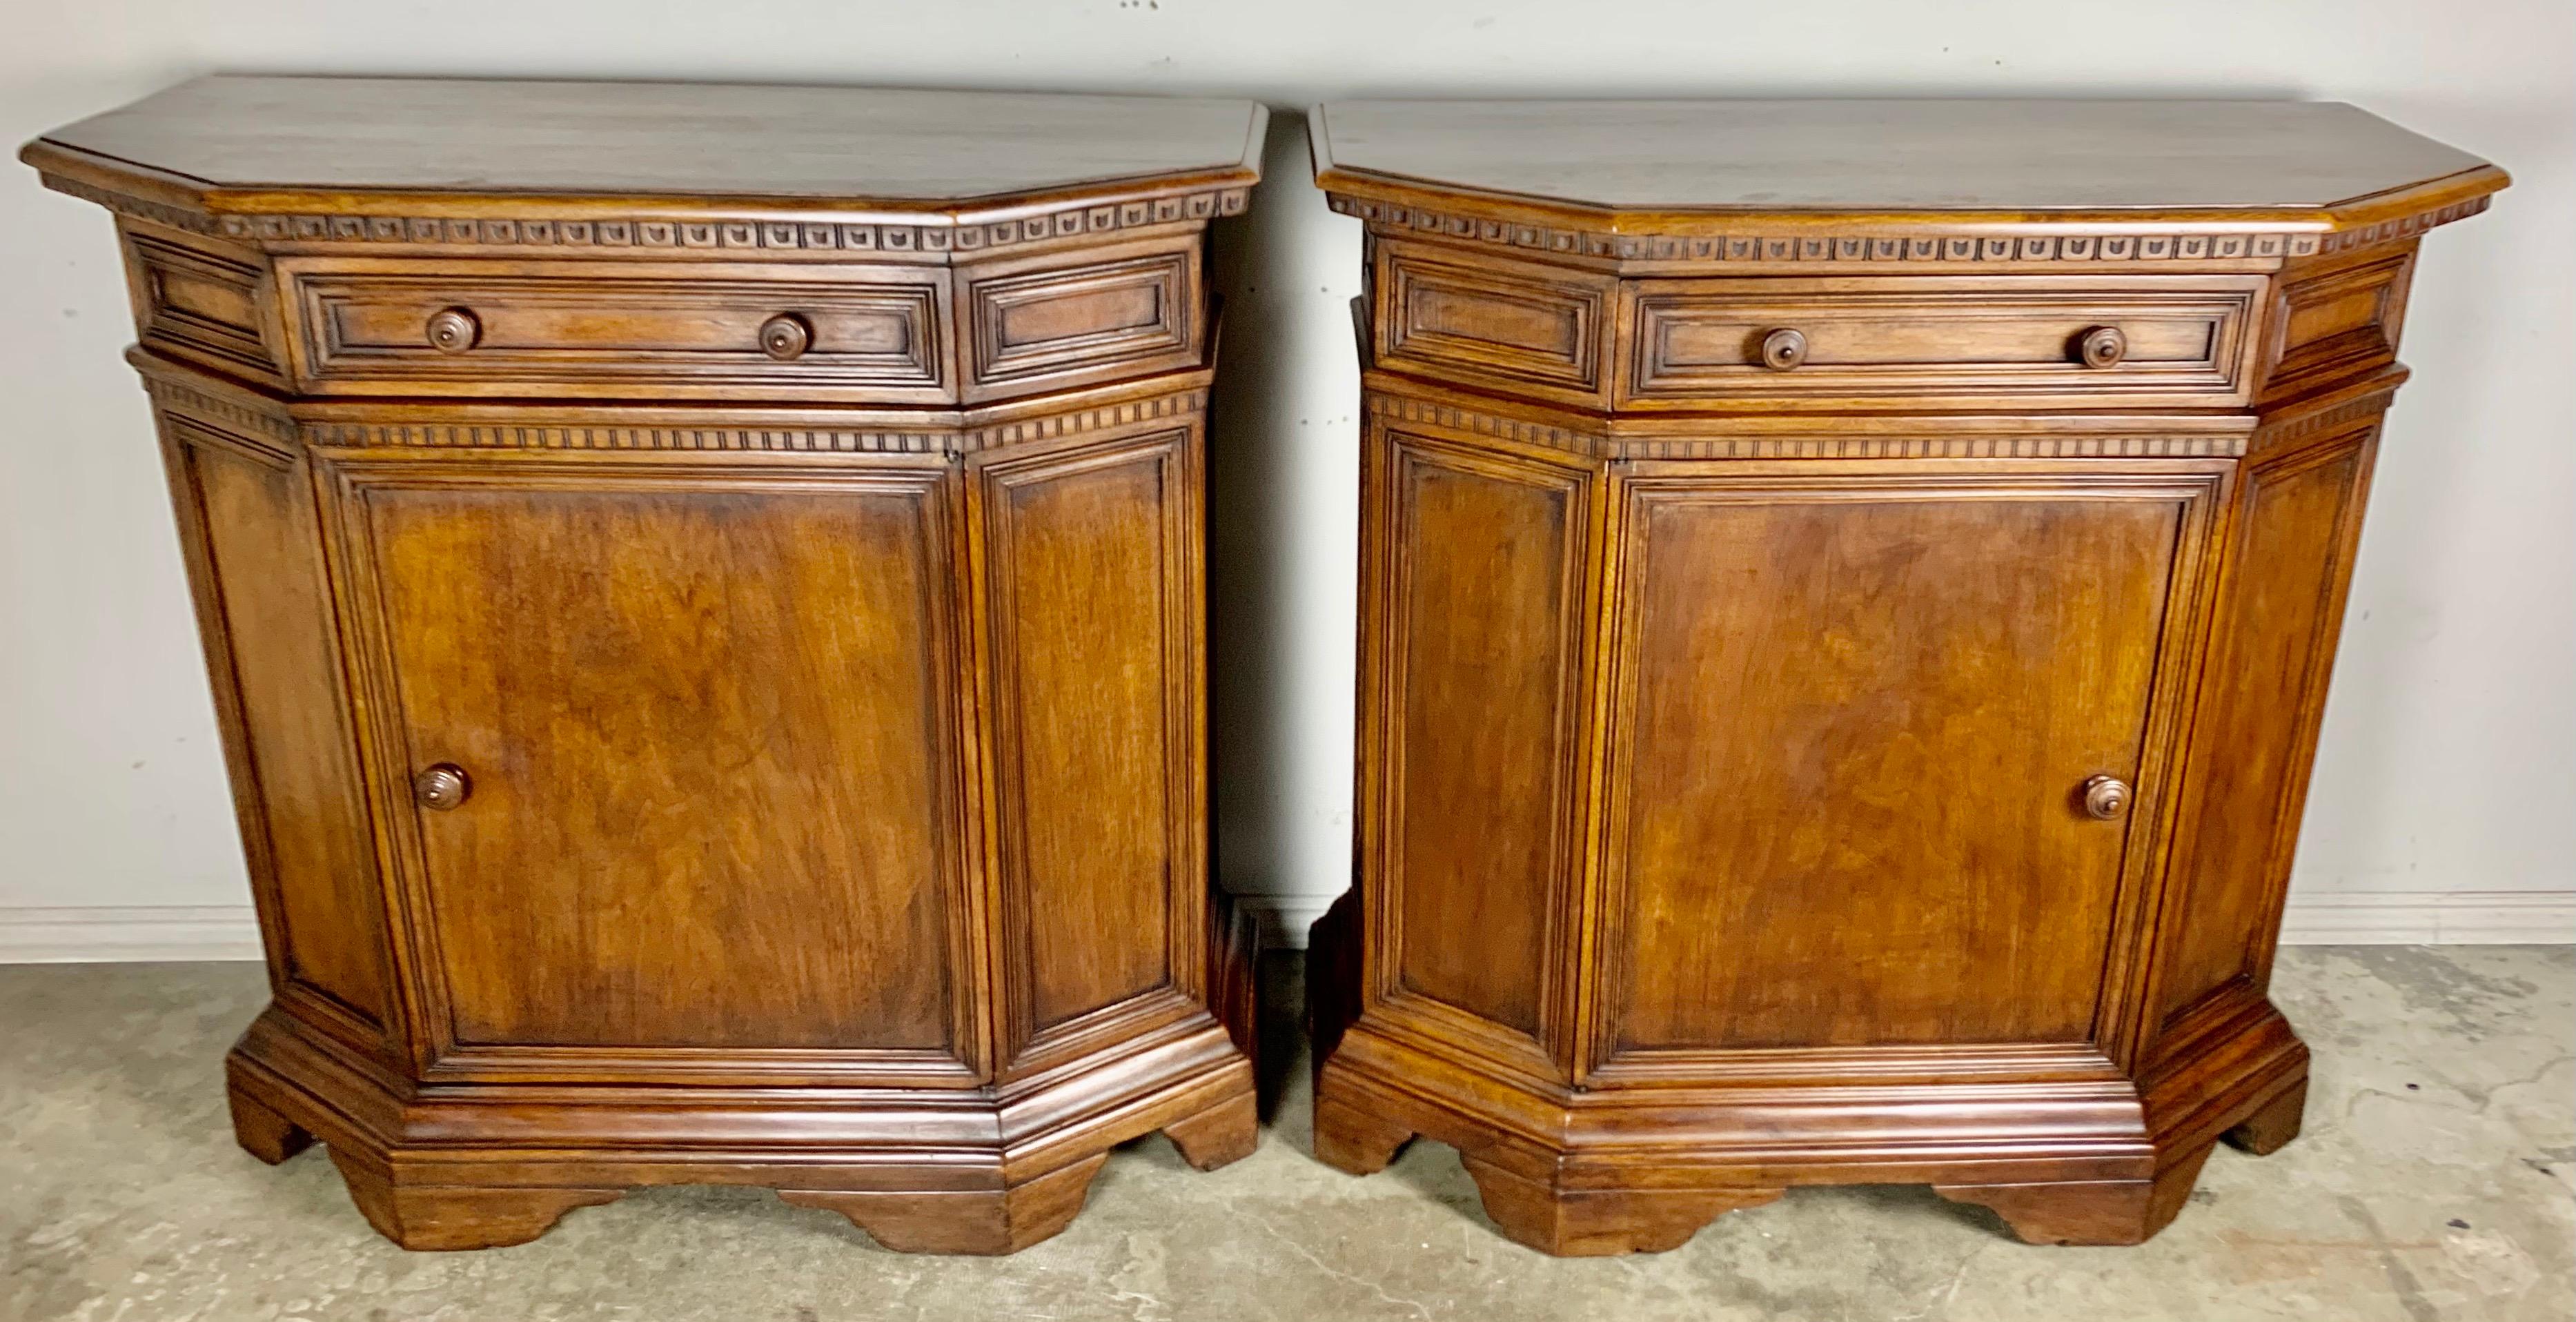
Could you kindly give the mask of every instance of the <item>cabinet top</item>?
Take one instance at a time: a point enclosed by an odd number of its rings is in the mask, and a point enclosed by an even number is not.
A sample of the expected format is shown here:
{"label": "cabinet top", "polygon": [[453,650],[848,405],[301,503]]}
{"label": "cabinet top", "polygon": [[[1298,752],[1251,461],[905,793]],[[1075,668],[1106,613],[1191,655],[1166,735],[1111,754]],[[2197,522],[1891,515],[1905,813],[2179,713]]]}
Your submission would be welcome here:
{"label": "cabinet top", "polygon": [[1318,183],[1337,196],[1403,204],[1457,204],[1479,216],[1604,223],[1614,231],[1704,232],[1752,217],[1869,217],[1884,226],[1952,224],[1972,216],[2000,225],[2204,223],[2250,232],[2327,232],[2488,195],[2508,182],[2494,165],[2343,104],[2269,101],[1871,100],[1536,101],[1338,101],[1315,110],[1313,136]]}
{"label": "cabinet top", "polygon": [[211,76],[41,136],[21,156],[58,181],[213,214],[404,215],[470,198],[476,215],[618,206],[676,216],[792,212],[828,219],[853,213],[956,214],[1249,185],[1256,177],[1266,111],[1252,101],[748,85],[378,78]]}

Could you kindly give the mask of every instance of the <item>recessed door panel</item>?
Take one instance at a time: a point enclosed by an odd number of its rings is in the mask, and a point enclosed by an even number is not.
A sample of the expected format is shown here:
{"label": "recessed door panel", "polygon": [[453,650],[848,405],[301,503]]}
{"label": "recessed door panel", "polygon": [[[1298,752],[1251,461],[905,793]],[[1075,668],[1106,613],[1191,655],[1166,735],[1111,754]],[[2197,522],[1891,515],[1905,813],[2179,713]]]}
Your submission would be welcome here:
{"label": "recessed door panel", "polygon": [[2084,802],[2087,781],[2107,775],[2131,788],[2152,772],[2150,702],[2214,476],[2100,471],[1934,472],[1823,466],[1746,466],[1723,476],[1647,478],[1629,488],[1624,569],[1630,625],[1622,805],[1613,829],[1614,1051],[2091,1040],[2110,963],[2133,812],[2099,818]]}
{"label": "recessed door panel", "polygon": [[1378,793],[1385,797],[1374,860],[1391,930],[1386,958],[1389,988],[1505,1029],[1515,1044],[1547,1042],[1556,913],[1571,901],[1574,713],[1579,700],[1588,479],[1581,471],[1387,434],[1383,447],[1388,529],[1379,659],[1369,668],[1384,689]]}
{"label": "recessed door panel", "polygon": [[2287,461],[2259,463],[2246,474],[2233,523],[2235,549],[2194,737],[2210,761],[2175,845],[2176,922],[2163,947],[2158,1025],[2171,1030],[2196,1007],[2228,1000],[2222,992],[2257,993],[2266,982],[2323,705],[2376,437],[2376,419],[2311,444]]}
{"label": "recessed door panel", "polygon": [[[363,613],[371,617],[398,742],[384,773],[416,827],[422,907],[454,1048],[706,1048],[956,1055],[949,952],[957,866],[946,517],[938,470],[727,473],[710,468],[466,462],[342,469]],[[443,766],[462,777],[443,797],[408,781]]]}
{"label": "recessed door panel", "polygon": [[979,468],[979,526],[984,548],[1001,883],[1001,948],[1008,1005],[1003,1052],[1015,1071],[1042,1068],[1049,1049],[1108,1019],[1186,1010],[1179,993],[1195,994],[1206,876],[1205,845],[1195,805],[1204,791],[1198,741],[1200,595],[1189,550],[1196,542],[1196,438],[1183,429],[1007,460]]}
{"label": "recessed door panel", "polygon": [[206,637],[218,712],[224,724],[249,870],[264,914],[271,959],[280,981],[302,993],[288,1000],[301,1012],[322,1001],[321,1019],[376,1047],[398,1022],[385,905],[350,747],[348,713],[329,629],[330,614],[308,476],[273,448],[178,415],[165,415],[166,450]]}

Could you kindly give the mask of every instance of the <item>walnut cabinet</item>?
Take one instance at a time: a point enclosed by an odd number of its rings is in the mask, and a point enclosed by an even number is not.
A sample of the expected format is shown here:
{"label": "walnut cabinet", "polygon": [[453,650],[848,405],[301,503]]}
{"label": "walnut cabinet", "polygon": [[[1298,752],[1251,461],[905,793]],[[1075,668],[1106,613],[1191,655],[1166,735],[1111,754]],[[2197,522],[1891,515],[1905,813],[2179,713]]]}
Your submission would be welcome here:
{"label": "walnut cabinet", "polygon": [[1203,1168],[1254,1145],[1248,934],[1209,888],[1202,624],[1202,427],[1215,333],[1201,270],[1206,226],[1243,208],[1264,116],[1247,102],[638,85],[215,77],[46,136],[23,153],[51,185],[116,213],[141,341],[129,356],[153,397],[276,993],[228,1059],[239,1141],[272,1163],[320,1138],[374,1225],[414,1249],[507,1245],[637,1184],[744,1182],[843,1213],[896,1249],[1007,1252],[1062,1228],[1112,1144],[1161,1129]]}
{"label": "walnut cabinet", "polygon": [[2175,1216],[2215,1140],[2269,1152],[2298,1130],[2309,1056],[2264,991],[2381,416],[2405,373],[2393,357],[2422,232],[2483,209],[2502,172],[2345,106],[2257,103],[1357,102],[1315,112],[1318,182],[1366,234],[1358,883],[1314,931],[1318,1155],[1365,1174],[1417,1133],[1455,1145],[1506,1233],[1557,1254],[1672,1248],[1717,1214],[1810,1182],[1919,1182],[1992,1209],[2033,1242],[2136,1243]]}

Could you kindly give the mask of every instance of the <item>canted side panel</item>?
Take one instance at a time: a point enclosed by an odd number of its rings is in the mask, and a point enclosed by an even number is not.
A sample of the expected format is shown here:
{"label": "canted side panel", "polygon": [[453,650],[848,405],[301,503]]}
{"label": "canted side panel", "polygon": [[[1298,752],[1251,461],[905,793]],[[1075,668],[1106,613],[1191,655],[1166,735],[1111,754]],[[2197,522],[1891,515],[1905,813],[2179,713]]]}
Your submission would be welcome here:
{"label": "canted side panel", "polygon": [[1597,407],[1603,395],[1602,347],[1609,324],[1614,282],[1605,276],[1537,264],[1480,259],[1469,264],[1444,260],[1441,248],[1388,238],[1374,244],[1372,282],[1380,303],[1373,315],[1376,362],[1396,370]]}
{"label": "canted side panel", "polygon": [[[375,618],[387,796],[420,858],[413,927],[434,972],[450,1052],[471,1060],[552,1059],[560,1071],[605,1051],[863,1052],[886,1067],[931,1068],[964,1053],[947,951],[958,882],[946,498],[938,471],[773,473],[464,457],[351,465],[339,473],[360,562],[355,592]],[[413,808],[409,778],[438,763],[463,768],[471,791],[452,811]]]}
{"label": "canted side panel", "polygon": [[1195,431],[1176,431],[1102,443],[987,467],[981,493],[1000,835],[1004,977],[1012,1020],[1005,1029],[1006,1057],[1174,983],[1199,952],[1206,869],[1198,800]]}
{"label": "canted side panel", "polygon": [[1380,670],[1386,686],[1376,727],[1390,744],[1375,753],[1383,795],[1375,883],[1391,915],[1385,961],[1389,990],[1424,997],[1537,1040],[1546,1037],[1548,972],[1555,966],[1551,914],[1567,901],[1574,734],[1581,651],[1581,578],[1589,481],[1578,472],[1459,449],[1400,433],[1378,433],[1387,475],[1372,537],[1385,543]]}
{"label": "canted side panel", "polygon": [[318,995],[343,1013],[331,1017],[379,1043],[395,1017],[385,899],[365,814],[353,735],[336,656],[335,626],[324,581],[311,487],[286,454],[185,418],[165,414],[164,423],[193,574],[228,741],[255,893],[266,913],[271,962],[282,982]]}
{"label": "canted side panel", "polygon": [[1851,479],[1782,467],[1768,476],[1641,482],[1626,504],[1627,660],[1607,927],[1614,935],[1605,1036],[1611,1053],[1958,1043],[2078,1043],[2093,1039],[2115,951],[2131,822],[2088,818],[2077,800],[2092,775],[2137,782],[2152,769],[2150,701],[2195,501],[2214,479],[2100,478],[1886,472]]}
{"label": "canted side panel", "polygon": [[2275,280],[2261,397],[2266,403],[2318,390],[2394,364],[2417,247],[2412,241],[2294,263]]}
{"label": "canted side panel", "polygon": [[2377,433],[2377,418],[2246,470],[2241,488],[2231,560],[2192,738],[2193,801],[2177,845],[2167,900],[2157,1004],[2162,1023],[2171,1027],[2194,1007],[2234,990],[2252,994],[2265,984],[2290,869]]}
{"label": "canted side panel", "polygon": [[1208,318],[1200,270],[1201,237],[1194,233],[1059,254],[968,263],[958,270],[958,320],[963,332],[964,399],[969,403],[1028,395],[1201,365]]}
{"label": "canted side panel", "polygon": [[155,350],[220,371],[268,382],[281,380],[276,354],[270,342],[269,273],[258,253],[207,242],[195,237],[130,223],[121,227],[140,340]]}

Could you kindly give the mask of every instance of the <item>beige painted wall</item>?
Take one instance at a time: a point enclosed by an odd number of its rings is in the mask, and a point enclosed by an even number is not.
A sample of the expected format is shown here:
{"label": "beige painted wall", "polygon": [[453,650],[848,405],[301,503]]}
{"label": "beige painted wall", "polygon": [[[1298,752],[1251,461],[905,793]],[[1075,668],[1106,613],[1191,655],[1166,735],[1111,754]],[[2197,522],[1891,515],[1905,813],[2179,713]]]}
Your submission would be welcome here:
{"label": "beige painted wall", "polygon": [[[2427,241],[2404,355],[2419,372],[2391,419],[2302,846],[2294,932],[2470,937],[2576,929],[2576,696],[2576,383],[2569,219],[2576,209],[2576,24],[2564,0],[2499,0],[2474,7],[2372,0],[2319,3],[1717,5],[1676,0],[1581,5],[1317,0],[1259,6],[1198,0],[980,3],[348,3],[4,0],[0,136],[10,142],[212,70],[697,78],[1250,94],[1277,106],[1267,182],[1219,247],[1228,321],[1212,525],[1217,624],[1213,661],[1226,881],[1239,891],[1278,896],[1298,922],[1348,879],[1356,383],[1344,304],[1357,287],[1358,226],[1328,213],[1308,180],[1298,106],[1340,95],[2142,95],[2343,98],[2509,166],[2519,181],[2491,213]],[[131,338],[107,216],[0,168],[0,488],[0,956],[239,949],[246,888],[144,399],[116,354]]]}

